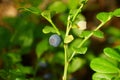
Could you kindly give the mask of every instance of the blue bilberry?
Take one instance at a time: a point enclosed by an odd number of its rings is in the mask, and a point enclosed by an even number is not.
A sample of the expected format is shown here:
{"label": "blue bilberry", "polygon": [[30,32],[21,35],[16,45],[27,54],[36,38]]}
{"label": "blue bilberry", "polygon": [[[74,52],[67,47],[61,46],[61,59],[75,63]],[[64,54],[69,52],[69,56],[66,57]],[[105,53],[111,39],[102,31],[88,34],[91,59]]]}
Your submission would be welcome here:
{"label": "blue bilberry", "polygon": [[59,35],[55,34],[51,35],[49,39],[49,43],[50,45],[55,47],[59,46],[59,45],[61,41],[61,39]]}

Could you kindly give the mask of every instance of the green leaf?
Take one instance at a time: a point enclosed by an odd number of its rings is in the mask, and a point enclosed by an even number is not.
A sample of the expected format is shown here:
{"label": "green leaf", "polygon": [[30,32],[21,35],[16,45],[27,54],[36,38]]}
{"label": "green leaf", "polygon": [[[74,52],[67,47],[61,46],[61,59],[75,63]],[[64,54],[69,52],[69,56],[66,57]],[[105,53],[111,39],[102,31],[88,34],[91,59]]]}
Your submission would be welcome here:
{"label": "green leaf", "polygon": [[73,1],[75,0],[69,0],[68,5],[69,9],[76,9],[78,7],[79,3],[81,0],[80,0]]}
{"label": "green leaf", "polygon": [[75,38],[71,35],[69,35],[65,37],[64,42],[65,43],[69,43]]}
{"label": "green leaf", "polygon": [[28,11],[35,14],[40,15],[41,14],[41,10],[39,8],[35,7],[32,7],[28,8],[19,8],[24,10],[27,11]]}
{"label": "green leaf", "polygon": [[82,37],[86,37],[92,33],[92,31],[82,31],[82,33],[78,36]]}
{"label": "green leaf", "polygon": [[100,38],[104,38],[104,35],[102,31],[98,30],[96,31],[94,31],[93,36]]}
{"label": "green leaf", "polygon": [[98,73],[94,73],[92,77],[92,80],[112,80],[112,78],[116,75],[114,74],[108,74]]}
{"label": "green leaf", "polygon": [[54,11],[58,13],[64,12],[67,8],[65,4],[61,1],[55,1],[55,2],[51,4],[48,8],[50,11]]}
{"label": "green leaf", "polygon": [[70,72],[71,73],[76,71],[82,67],[85,63],[86,62],[82,59],[78,58],[74,58],[72,62],[71,63],[68,68],[68,72]]}
{"label": "green leaf", "polygon": [[50,22],[51,22],[51,12],[48,10],[46,10],[42,12],[41,15]]}
{"label": "green leaf", "polygon": [[64,65],[64,52],[58,52],[58,53],[54,55],[53,62],[63,65]]}
{"label": "green leaf", "polygon": [[78,48],[74,47],[73,46],[73,50],[77,53],[81,54],[85,54],[87,50],[87,47]]}
{"label": "green leaf", "polygon": [[41,41],[37,44],[36,51],[36,53],[38,58],[41,57],[41,56],[44,52],[45,51],[48,49],[48,39],[45,39]]}
{"label": "green leaf", "polygon": [[119,8],[117,9],[113,12],[113,14],[114,16],[119,17],[120,17],[120,8]]}
{"label": "green leaf", "polygon": [[107,12],[102,12],[98,14],[96,15],[98,16],[96,16],[98,20],[99,20],[103,23],[105,23],[111,19],[112,18],[112,14]]}
{"label": "green leaf", "polygon": [[44,31],[42,32],[46,34],[51,32],[53,33],[56,33],[56,31],[53,27],[49,26],[45,26],[42,31]]}
{"label": "green leaf", "polygon": [[107,56],[116,60],[120,61],[120,53],[116,52],[114,49],[110,48],[105,48],[104,51],[105,55],[107,55]]}
{"label": "green leaf", "polygon": [[91,62],[90,67],[95,71],[101,73],[119,73],[119,69],[112,63],[111,62],[106,60],[102,58],[95,58],[97,59],[93,59]]}

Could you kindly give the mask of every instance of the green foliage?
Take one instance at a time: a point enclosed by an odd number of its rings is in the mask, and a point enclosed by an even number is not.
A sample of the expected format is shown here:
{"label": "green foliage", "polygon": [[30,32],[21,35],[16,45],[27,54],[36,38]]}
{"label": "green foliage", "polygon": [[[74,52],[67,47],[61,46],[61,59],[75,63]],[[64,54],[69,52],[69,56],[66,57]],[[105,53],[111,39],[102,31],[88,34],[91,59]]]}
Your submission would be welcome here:
{"label": "green foliage", "polygon": [[64,42],[65,43],[69,43],[75,38],[71,35],[69,35],[65,37]]}
{"label": "green foliage", "polygon": [[42,16],[50,22],[51,22],[51,12],[48,10],[44,11],[41,13]]}
{"label": "green foliage", "polygon": [[38,58],[40,58],[43,53],[47,50],[48,50],[49,46],[48,48],[48,39],[44,39],[38,43],[36,47],[36,53]]}
{"label": "green foliage", "polygon": [[61,1],[55,1],[55,2],[51,4],[48,8],[49,10],[54,12],[55,10],[56,13],[60,13],[65,12],[65,11],[67,8],[65,4]]}
{"label": "green foliage", "polygon": [[75,51],[75,53],[81,54],[85,54],[87,50],[87,47],[78,48],[74,47],[73,46],[73,51]]}
{"label": "green foliage", "polygon": [[76,71],[82,67],[85,63],[84,59],[76,58],[75,57],[71,63],[68,68],[68,72],[72,73]]}
{"label": "green foliage", "polygon": [[[0,43],[0,50],[8,46],[9,46],[10,42],[9,40],[11,36],[11,33],[6,29],[2,27],[0,27],[0,38],[1,36]],[[8,36],[5,36],[6,35]]]}
{"label": "green foliage", "polygon": [[[19,8],[19,10],[23,10],[23,12],[17,14],[19,15],[14,18],[7,18],[3,19],[8,26],[1,26],[0,29],[0,53],[1,51],[0,58],[0,79],[5,80],[58,80],[58,76],[60,79],[63,73],[63,80],[69,80],[68,76],[73,76],[72,73],[74,73],[79,70],[85,65],[88,58],[88,57],[82,55],[86,53],[87,53],[91,55],[92,52],[91,47],[89,50],[90,39],[88,39],[92,36],[94,36],[98,38],[104,38],[103,30],[103,32],[99,30],[102,26],[108,22],[113,16],[118,17],[120,17],[120,9],[117,9],[112,12],[101,12],[95,17],[102,22],[94,29],[92,30],[86,29],[88,30],[80,30],[80,27],[84,26],[82,25],[77,25],[77,22],[81,21],[85,21],[86,24],[85,16],[82,15],[83,6],[84,7],[88,0],[69,0],[68,3],[64,3],[64,2],[60,0],[54,1],[56,0],[52,0],[51,3],[48,2],[44,4],[44,0],[26,0],[24,1],[23,2],[24,6],[28,6],[30,7],[25,7]],[[93,76],[93,80],[119,80],[120,78],[120,69],[119,65],[120,61],[120,46],[119,46],[115,48],[110,48],[108,47],[104,49],[104,52],[107,57],[105,58],[107,59],[101,58],[96,58],[91,61],[90,67],[96,72]],[[48,36],[53,35],[53,33],[55,33],[60,37],[62,42],[60,46],[56,47],[51,47],[49,44],[49,40]],[[109,27],[105,32],[111,36],[111,35],[118,38],[120,37],[120,32],[117,28]],[[47,24],[45,20],[42,18],[45,18],[51,25]],[[63,69],[63,65],[64,67],[64,71],[62,71]],[[36,15],[32,15],[31,13],[35,14]],[[114,42],[117,39],[115,38]],[[43,7],[43,9],[39,8]],[[57,43],[58,39],[56,39]],[[46,75],[47,73],[47,77],[46,79]],[[51,78],[51,74],[53,78]],[[43,60],[43,63],[39,63],[42,62]],[[39,5],[42,4],[42,6]],[[48,4],[47,6],[45,5]],[[96,56],[92,57],[93,58]],[[25,56],[25,61],[24,59]],[[90,56],[89,59],[91,58]]]}
{"label": "green foliage", "polygon": [[93,36],[100,38],[104,38],[104,36],[103,31],[102,33],[99,29],[98,31],[94,31],[93,34]]}
{"label": "green foliage", "polygon": [[118,52],[111,48],[105,48],[104,51],[105,55],[107,55],[107,56],[116,60],[120,61],[120,56],[119,52]]}
{"label": "green foliage", "polygon": [[[120,77],[117,75],[120,75],[119,70],[120,72],[119,66],[119,64],[120,60],[119,62],[120,54],[119,56],[120,48],[120,47],[118,47],[114,49],[112,48],[105,48],[104,51],[105,55],[109,57],[109,60],[102,58],[97,58],[92,60],[90,66],[95,72],[96,70],[96,72],[93,76],[93,80],[99,80],[103,79],[108,80],[110,79],[111,80],[111,79],[116,80],[118,80]],[[118,64],[115,64],[116,63]]]}
{"label": "green foliage", "polygon": [[112,18],[112,13],[110,12],[102,12],[98,14],[97,14],[96,18],[102,22],[102,23],[106,23],[108,21]]}
{"label": "green foliage", "polygon": [[118,9],[116,9],[113,13],[114,16],[119,17],[120,17],[120,8]]}
{"label": "green foliage", "polygon": [[77,1],[69,0],[68,8],[69,7],[71,9],[76,9],[78,6],[81,0],[75,0]]}
{"label": "green foliage", "polygon": [[45,26],[42,31],[44,31],[42,32],[46,34],[51,32],[52,33],[56,33],[55,29],[53,27],[49,26]]}

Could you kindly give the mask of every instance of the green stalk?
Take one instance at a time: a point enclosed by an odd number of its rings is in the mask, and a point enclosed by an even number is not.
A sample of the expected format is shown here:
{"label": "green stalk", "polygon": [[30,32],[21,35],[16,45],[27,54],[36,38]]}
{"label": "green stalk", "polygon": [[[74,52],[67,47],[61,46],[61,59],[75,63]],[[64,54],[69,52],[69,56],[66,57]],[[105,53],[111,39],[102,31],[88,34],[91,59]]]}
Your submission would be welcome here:
{"label": "green stalk", "polygon": [[81,10],[84,5],[85,4],[81,4],[81,5],[77,11],[76,12],[72,19],[72,23],[74,21],[77,16],[80,11],[81,13]]}
{"label": "green stalk", "polygon": [[65,58],[64,63],[65,63],[64,68],[63,80],[67,80],[67,70],[68,66],[67,57],[67,49],[68,45],[64,45],[64,49],[65,53],[64,60]]}
{"label": "green stalk", "polygon": [[58,29],[52,21],[51,20],[49,21],[53,27],[56,31],[59,36],[60,34],[60,33]]}
{"label": "green stalk", "polygon": [[[67,57],[69,56],[67,55],[68,53],[67,49],[68,51],[68,44],[64,43],[64,50],[65,54],[64,59],[65,59],[64,63],[64,67],[63,80],[67,80],[67,72],[69,64],[69,61]],[[81,13],[81,10],[84,5],[83,3],[82,3],[78,10],[76,12],[72,19],[72,22],[70,21],[71,17],[70,15],[68,16],[67,25],[65,37],[67,37],[68,36],[70,31],[72,27],[72,23],[75,19],[77,16],[80,11]],[[73,54],[73,56],[74,56],[74,55]]]}

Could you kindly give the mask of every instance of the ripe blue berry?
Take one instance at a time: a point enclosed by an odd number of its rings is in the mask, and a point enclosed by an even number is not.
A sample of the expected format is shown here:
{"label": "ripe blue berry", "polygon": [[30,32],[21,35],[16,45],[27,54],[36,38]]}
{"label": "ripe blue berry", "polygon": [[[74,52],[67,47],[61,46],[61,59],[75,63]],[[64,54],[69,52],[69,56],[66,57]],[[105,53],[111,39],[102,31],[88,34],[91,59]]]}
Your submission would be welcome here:
{"label": "ripe blue berry", "polygon": [[54,34],[50,36],[49,40],[49,44],[52,46],[56,47],[60,44],[61,40],[60,36],[56,34]]}

